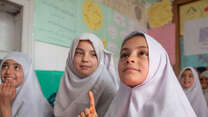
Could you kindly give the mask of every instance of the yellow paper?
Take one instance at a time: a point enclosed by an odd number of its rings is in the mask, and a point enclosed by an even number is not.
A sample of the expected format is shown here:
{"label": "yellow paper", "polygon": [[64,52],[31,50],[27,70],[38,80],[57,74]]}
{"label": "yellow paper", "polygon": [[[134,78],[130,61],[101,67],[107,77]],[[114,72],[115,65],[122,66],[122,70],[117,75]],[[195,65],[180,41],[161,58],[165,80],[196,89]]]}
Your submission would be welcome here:
{"label": "yellow paper", "polygon": [[107,41],[103,39],[102,40],[104,47],[105,49],[107,46]]}
{"label": "yellow paper", "polygon": [[159,27],[163,26],[163,25],[167,24],[172,21],[172,16],[173,16],[171,8],[171,2],[167,0],[163,0],[162,2],[159,2],[152,5],[148,10],[149,24],[152,28]]}
{"label": "yellow paper", "polygon": [[91,0],[85,0],[83,3],[83,9],[82,14],[83,12],[84,23],[87,24],[88,28],[92,30],[96,30],[100,29],[103,24],[103,17],[101,9],[96,3],[97,2],[95,2]]}

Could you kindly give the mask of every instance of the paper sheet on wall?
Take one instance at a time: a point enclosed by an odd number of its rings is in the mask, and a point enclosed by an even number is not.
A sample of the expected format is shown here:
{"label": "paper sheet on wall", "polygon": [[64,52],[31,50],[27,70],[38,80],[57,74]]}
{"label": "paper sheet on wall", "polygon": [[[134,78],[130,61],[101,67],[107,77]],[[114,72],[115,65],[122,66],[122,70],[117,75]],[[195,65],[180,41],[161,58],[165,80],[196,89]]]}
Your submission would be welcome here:
{"label": "paper sheet on wall", "polygon": [[208,18],[202,18],[198,19],[185,22],[184,25],[184,54],[187,55],[192,55],[203,54],[208,53]]}
{"label": "paper sheet on wall", "polygon": [[122,14],[123,14],[129,17],[144,27],[146,27],[147,18],[145,4],[140,2],[140,3],[135,0],[96,0],[100,2],[101,2],[106,5],[109,6],[109,7],[114,9]]}
{"label": "paper sheet on wall", "polygon": [[159,42],[161,43],[161,44],[166,50],[169,56],[171,64],[174,65],[176,62],[176,51],[174,50],[176,50],[175,46],[176,48],[175,41],[176,38],[175,33],[175,24],[170,24],[163,26],[163,27],[151,29],[147,31],[148,34],[153,37]]}
{"label": "paper sheet on wall", "polygon": [[148,21],[148,22],[150,26],[150,27],[154,28],[162,26],[169,23],[172,19],[173,14],[172,16],[171,2],[167,0],[161,0],[163,1],[154,4],[148,9],[148,13],[147,13],[149,18]]}
{"label": "paper sheet on wall", "polygon": [[184,34],[184,30],[183,28],[184,22],[189,21],[187,20],[192,20],[205,17],[208,17],[208,0],[199,0],[201,1],[197,1],[189,4],[183,5],[180,7],[179,6],[180,10],[179,8],[180,14],[180,34],[182,35]]}

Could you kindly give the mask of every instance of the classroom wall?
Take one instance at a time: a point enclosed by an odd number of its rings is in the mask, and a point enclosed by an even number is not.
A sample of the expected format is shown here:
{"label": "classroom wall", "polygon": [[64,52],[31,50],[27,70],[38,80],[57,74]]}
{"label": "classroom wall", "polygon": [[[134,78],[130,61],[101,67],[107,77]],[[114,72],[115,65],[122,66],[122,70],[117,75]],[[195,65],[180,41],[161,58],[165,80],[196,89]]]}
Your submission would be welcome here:
{"label": "classroom wall", "polygon": [[[118,59],[120,47],[123,37],[131,31],[136,30],[146,31],[146,24],[140,24],[115,10],[95,0],[58,1],[56,0],[49,1],[41,0],[35,0],[34,5],[35,5],[34,16],[33,38],[34,40],[34,53],[33,58],[37,75],[42,87],[44,94],[47,98],[54,92],[56,92],[60,81],[60,79],[63,74],[68,53],[71,42],[75,37],[84,32],[91,32],[97,35],[103,42],[106,49],[114,53],[114,57],[116,64]],[[85,21],[83,13],[86,12],[88,13],[89,17],[97,17],[95,13],[91,14],[91,11],[87,10],[89,6],[88,5],[89,3],[93,4],[93,9],[97,8],[96,9],[101,12],[98,12],[98,19],[94,19],[90,22]],[[94,25],[93,23],[98,20],[102,23]],[[47,91],[48,87],[52,87],[55,86],[52,90]]]}
{"label": "classroom wall", "polygon": [[45,43],[37,41],[35,41],[35,52],[34,56],[35,68],[37,70],[49,70],[64,71],[66,61],[68,54],[69,48],[59,46]]}

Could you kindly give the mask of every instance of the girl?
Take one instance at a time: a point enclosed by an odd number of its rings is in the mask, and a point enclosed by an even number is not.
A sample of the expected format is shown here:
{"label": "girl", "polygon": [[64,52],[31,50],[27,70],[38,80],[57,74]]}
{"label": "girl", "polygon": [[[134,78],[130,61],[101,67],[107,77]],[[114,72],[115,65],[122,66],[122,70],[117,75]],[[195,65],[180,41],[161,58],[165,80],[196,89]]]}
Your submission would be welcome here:
{"label": "girl", "polygon": [[[121,82],[119,90],[111,104],[111,105],[106,114],[105,117],[169,117],[167,116],[176,117],[196,117],[196,116],[177,79],[172,69],[167,53],[159,43],[145,33],[136,32],[132,32],[125,38],[121,47],[119,65],[119,74]],[[80,117],[84,117],[88,115],[92,116],[96,116],[96,112],[93,107],[93,99],[90,94],[90,102],[92,106],[90,106],[90,114],[85,111],[85,115]]]}
{"label": "girl", "polygon": [[84,33],[79,36],[73,40],[69,53],[64,74],[61,80],[60,87],[56,98],[55,105],[54,110],[55,108],[55,117],[75,117],[80,114],[81,111],[89,105],[88,96],[88,90],[92,90],[95,96],[95,106],[100,117],[103,117],[108,108],[108,107],[112,100],[118,88],[118,78],[115,71],[115,67],[113,61],[112,54],[106,51],[103,46],[102,41],[98,37],[93,34],[89,33]]}
{"label": "girl", "polygon": [[200,76],[200,80],[203,91],[203,93],[205,97],[207,103],[208,105],[208,71],[205,71],[201,73]]}
{"label": "girl", "polygon": [[197,116],[198,117],[207,117],[208,115],[208,110],[205,98],[204,98],[200,83],[199,79],[198,74],[195,70],[194,68],[190,67],[186,67],[181,71],[179,75],[179,79],[181,86],[182,86],[185,93],[195,112]]}
{"label": "girl", "polygon": [[33,70],[31,58],[21,53],[17,52],[11,52],[4,58],[0,66],[1,77],[0,92],[0,113],[1,113],[0,117],[31,117],[52,117],[52,110],[47,101],[44,97],[41,91],[41,89],[36,76]]}

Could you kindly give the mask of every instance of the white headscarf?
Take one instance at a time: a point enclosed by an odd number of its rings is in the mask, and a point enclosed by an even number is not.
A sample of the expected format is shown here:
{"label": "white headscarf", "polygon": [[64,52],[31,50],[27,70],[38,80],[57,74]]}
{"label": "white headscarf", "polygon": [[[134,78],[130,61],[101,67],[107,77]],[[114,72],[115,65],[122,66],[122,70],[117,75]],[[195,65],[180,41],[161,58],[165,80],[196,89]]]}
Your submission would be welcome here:
{"label": "white headscarf", "polygon": [[184,91],[195,112],[197,116],[198,117],[208,117],[208,111],[207,104],[202,91],[199,79],[198,74],[194,69],[195,68],[189,67],[184,68],[180,73],[179,76],[179,82],[181,78],[184,71],[188,69],[190,69],[193,75],[194,79],[194,81],[191,87],[187,88],[184,88]]}
{"label": "white headscarf", "polygon": [[[100,117],[103,117],[109,106],[119,86],[118,87],[119,78],[115,70],[115,66],[114,66],[112,54],[104,49],[102,42],[98,37],[93,34],[89,33],[84,33],[74,39],[70,48],[69,54],[68,56],[64,74],[62,78],[56,99],[54,108],[56,117],[75,117],[81,113],[85,108],[89,107],[89,104],[88,91],[91,90],[93,91],[95,98],[95,103],[97,112]],[[88,76],[83,78],[80,78],[79,74],[75,69],[73,64],[74,54],[80,40],[89,40],[92,44],[96,52],[97,57],[98,61],[98,66],[95,72]]]}
{"label": "white headscarf", "polygon": [[5,57],[4,58],[2,62],[0,67],[0,71],[1,71],[3,63],[8,59],[13,60],[20,64],[23,68],[24,76],[24,80],[22,84],[18,87],[17,88],[16,93],[16,97],[13,102],[12,105],[12,117],[17,117],[15,116],[22,117],[52,117],[52,109],[43,95],[38,81],[35,73],[33,69],[32,62],[31,58],[19,52],[11,52]]}
{"label": "white headscarf", "polygon": [[[203,88],[203,92],[208,106],[208,88],[204,89]],[[204,77],[208,79],[208,71],[205,71],[200,74],[200,80],[203,76]]]}
{"label": "white headscarf", "polygon": [[133,88],[127,86],[121,82],[119,90],[110,107],[105,117],[170,117],[196,117],[196,116],[192,108],[181,87],[172,69],[169,59],[168,55],[162,46],[156,41],[152,38],[146,34],[138,32],[133,32],[125,38],[123,43],[130,38],[140,34],[144,34],[146,41],[148,45],[149,53],[149,70],[148,75],[145,81],[141,84]]}

